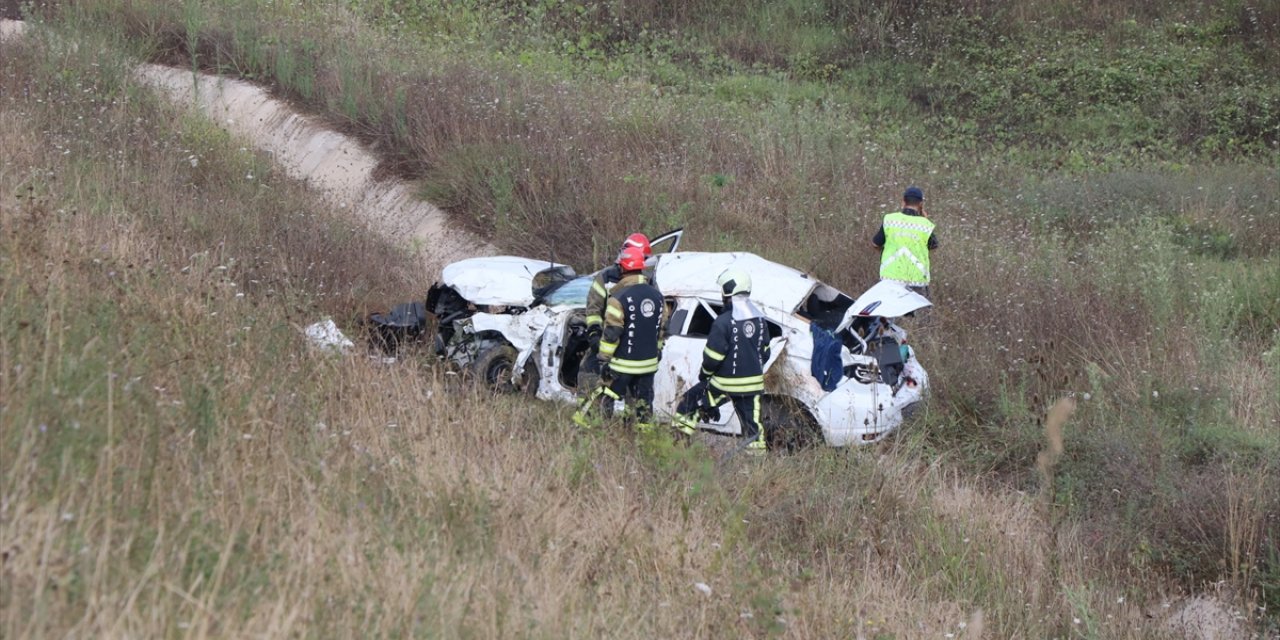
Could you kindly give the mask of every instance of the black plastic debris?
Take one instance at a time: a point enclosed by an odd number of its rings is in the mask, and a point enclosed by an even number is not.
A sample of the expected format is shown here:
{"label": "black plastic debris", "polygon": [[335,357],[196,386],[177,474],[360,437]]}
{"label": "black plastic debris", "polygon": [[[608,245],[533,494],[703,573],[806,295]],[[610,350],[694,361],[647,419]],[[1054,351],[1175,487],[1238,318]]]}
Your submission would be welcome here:
{"label": "black plastic debris", "polygon": [[891,339],[881,340],[875,351],[875,356],[880,369],[883,383],[892,387],[898,384],[899,378],[905,367],[901,346],[895,341]]}
{"label": "black plastic debris", "polygon": [[393,354],[404,344],[422,341],[425,336],[428,324],[425,302],[411,302],[398,305],[388,312],[370,314],[367,320],[371,342],[385,353]]}

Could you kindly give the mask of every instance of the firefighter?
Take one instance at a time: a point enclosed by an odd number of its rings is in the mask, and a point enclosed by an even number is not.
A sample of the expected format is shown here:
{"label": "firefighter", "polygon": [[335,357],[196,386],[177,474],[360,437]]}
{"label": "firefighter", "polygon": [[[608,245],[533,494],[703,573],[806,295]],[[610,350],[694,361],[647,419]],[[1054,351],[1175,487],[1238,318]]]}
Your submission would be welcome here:
{"label": "firefighter", "polygon": [[[616,263],[600,271],[594,279],[588,294],[586,309],[586,322],[589,334],[596,336],[593,342],[597,342],[603,327],[603,315],[607,298],[610,290],[618,283],[622,276],[620,265]],[[652,256],[652,250],[646,234],[641,233],[634,233],[627,237],[622,246],[620,252],[632,248],[639,248],[646,260]]]}
{"label": "firefighter", "polygon": [[621,276],[607,298],[598,356],[601,372],[601,383],[589,394],[573,417],[575,423],[587,429],[595,425],[594,414],[602,403],[607,411],[617,400],[623,400],[627,408],[627,419],[635,423],[639,430],[646,432],[653,429],[653,412],[654,378],[659,366],[665,320],[665,307],[662,295],[644,276],[645,258],[642,246],[625,247],[617,261]]}
{"label": "firefighter", "polygon": [[714,412],[726,402],[731,402],[741,424],[746,447],[751,453],[763,453],[766,449],[766,435],[760,423],[761,396],[764,390],[764,366],[769,357],[770,343],[766,321],[757,307],[750,301],[751,281],[748,274],[738,269],[728,269],[717,278],[725,300],[723,310],[714,321],[708,337],[698,382],[685,393],[676,409],[675,428],[685,435],[695,434],[699,416],[704,412]]}
{"label": "firefighter", "polygon": [[[594,376],[600,373],[599,361],[597,357],[602,333],[605,307],[610,290],[616,286],[622,276],[622,271],[616,263],[600,271],[595,277],[589,289],[585,311],[586,315],[585,320],[587,328],[588,348],[583,359],[581,370]],[[620,251],[624,251],[630,248],[639,248],[647,261],[653,254],[647,236],[642,233],[633,233],[625,239]],[[655,284],[651,273],[645,273],[651,284]]]}
{"label": "firefighter", "polygon": [[904,191],[902,211],[886,214],[881,227],[872,239],[873,245],[881,252],[880,279],[899,282],[928,298],[930,278],[930,252],[937,249],[939,245],[934,223],[928,218],[924,210],[924,193],[919,187],[911,186]]}

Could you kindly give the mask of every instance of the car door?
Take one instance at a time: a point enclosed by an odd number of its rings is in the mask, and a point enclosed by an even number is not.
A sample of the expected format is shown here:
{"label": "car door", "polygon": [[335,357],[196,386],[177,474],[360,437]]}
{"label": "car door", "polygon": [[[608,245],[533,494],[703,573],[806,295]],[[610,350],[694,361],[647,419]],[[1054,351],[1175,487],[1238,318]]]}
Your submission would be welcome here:
{"label": "car door", "polygon": [[683,234],[683,228],[679,228],[668,232],[653,238],[650,242],[651,251],[655,255],[667,253],[673,253],[677,251]]}
{"label": "car door", "polygon": [[[672,300],[673,310],[668,325],[668,332],[655,381],[655,410],[661,415],[669,417],[674,415],[676,407],[684,393],[697,383],[708,333],[712,323],[721,310],[721,306],[696,298],[677,298]],[[742,431],[731,407],[725,407],[718,419],[703,427],[724,433],[736,434]]]}

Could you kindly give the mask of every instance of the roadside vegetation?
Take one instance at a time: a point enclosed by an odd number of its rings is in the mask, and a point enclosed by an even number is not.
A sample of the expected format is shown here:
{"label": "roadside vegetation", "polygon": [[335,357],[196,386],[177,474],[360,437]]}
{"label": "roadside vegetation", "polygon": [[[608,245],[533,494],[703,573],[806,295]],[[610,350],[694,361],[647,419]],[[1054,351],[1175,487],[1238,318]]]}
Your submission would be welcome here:
{"label": "roadside vegetation", "polygon": [[[1275,629],[1280,596],[1280,14],[1273,3],[1022,3],[829,3],[795,0],[762,7],[737,3],[401,2],[286,3],[111,0],[51,7],[39,16],[58,37],[3,45],[0,294],[3,581],[0,624],[5,636],[99,633],[239,635],[325,629],[341,634],[917,637],[984,629],[994,637],[1159,637],[1160,606],[1182,592],[1212,590],[1260,630]],[[295,329],[324,314],[355,320],[367,309],[421,295],[429,278],[206,122],[163,106],[131,82],[125,55],[250,77],[376,147],[392,174],[420,181],[424,195],[514,254],[548,255],[587,269],[609,257],[626,232],[686,226],[689,249],[745,249],[801,267],[852,293],[874,282],[877,261],[866,240],[907,183],[923,185],[944,244],[936,259],[938,309],[912,337],[937,387],[928,410],[891,444],[871,450],[815,451],[756,464],[712,464],[706,451],[573,434],[562,408],[467,392],[440,371],[308,352]],[[1036,468],[1047,408],[1066,395],[1076,399],[1057,464]]]}

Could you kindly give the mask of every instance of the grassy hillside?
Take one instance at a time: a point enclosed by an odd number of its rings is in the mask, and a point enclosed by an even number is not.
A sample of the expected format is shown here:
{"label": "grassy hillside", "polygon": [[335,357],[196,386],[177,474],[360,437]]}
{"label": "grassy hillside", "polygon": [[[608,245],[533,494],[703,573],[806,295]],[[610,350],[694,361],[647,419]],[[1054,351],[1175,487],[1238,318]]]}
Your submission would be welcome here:
{"label": "grassy hillside", "polygon": [[[84,53],[35,42],[3,57],[3,256],[3,518],[6,588],[0,596],[5,636],[77,632],[182,633],[183,624],[229,636],[288,629],[435,635],[768,635],[902,637],[956,630],[979,608],[993,637],[1154,637],[1143,608],[1177,591],[1213,585],[1263,627],[1280,602],[1280,302],[1277,11],[1270,3],[1136,5],[1078,11],[1073,3],[832,5],[797,1],[762,8],[731,3],[176,3],[138,0],[66,4],[44,17]],[[419,295],[426,283],[386,248],[344,222],[203,121],[169,112],[128,82],[121,58],[102,49],[254,77],[379,148],[390,172],[421,180],[424,193],[508,249],[593,266],[630,230],[687,225],[692,249],[746,249],[805,268],[852,292],[873,282],[876,256],[864,244],[905,183],[924,185],[941,234],[933,325],[912,336],[937,386],[929,412],[880,451],[819,451],[751,466],[711,466],[706,452],[572,435],[560,410],[457,392],[439,372],[324,358],[305,350],[291,326]],[[1048,404],[1069,393],[1079,400],[1052,483],[1033,470]]]}

